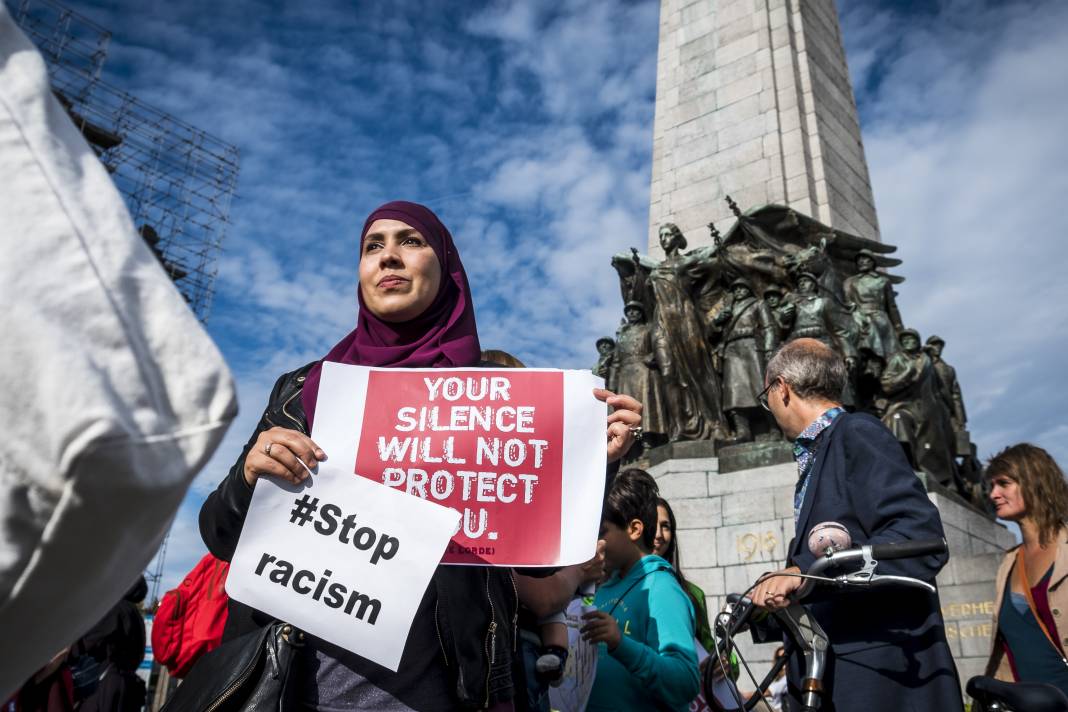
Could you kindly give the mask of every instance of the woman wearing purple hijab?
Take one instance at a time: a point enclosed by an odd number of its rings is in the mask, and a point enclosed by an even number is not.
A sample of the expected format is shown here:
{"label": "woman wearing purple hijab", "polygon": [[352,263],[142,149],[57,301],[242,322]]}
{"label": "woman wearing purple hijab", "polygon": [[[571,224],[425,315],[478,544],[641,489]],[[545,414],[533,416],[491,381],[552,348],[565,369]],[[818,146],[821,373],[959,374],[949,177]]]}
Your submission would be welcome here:
{"label": "woman wearing purple hijab", "polygon": [[[308,437],[314,417],[322,361],[381,367],[468,367],[480,365],[480,350],[469,283],[450,233],[431,210],[418,204],[396,201],[380,206],[367,219],[361,234],[357,326],[322,359],[279,377],[259,424],[228,476],[204,503],[200,515],[200,530],[211,554],[228,561],[232,558],[257,479],[266,475],[297,483],[310,476],[298,458],[312,468],[328,456]],[[309,637],[290,674],[295,683],[292,708],[329,712],[349,710],[429,711],[463,709],[513,709],[512,651],[517,597],[509,568],[439,565],[420,603],[397,673],[319,639]],[[630,428],[640,424],[640,404],[628,397],[600,390],[594,394],[615,409],[608,420],[609,463],[620,459],[634,440]],[[271,617],[231,599],[223,642],[256,630],[274,621]]]}

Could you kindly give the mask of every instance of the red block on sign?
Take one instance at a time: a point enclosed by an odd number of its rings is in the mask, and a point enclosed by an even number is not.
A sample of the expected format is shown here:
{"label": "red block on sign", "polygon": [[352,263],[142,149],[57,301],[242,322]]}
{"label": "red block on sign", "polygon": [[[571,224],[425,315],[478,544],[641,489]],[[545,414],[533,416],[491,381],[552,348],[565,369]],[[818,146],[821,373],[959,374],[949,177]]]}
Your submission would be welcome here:
{"label": "red block on sign", "polygon": [[462,513],[461,528],[451,541],[442,563],[466,564],[533,565],[556,560],[560,551],[563,444],[563,373],[513,369],[436,373],[387,370],[370,372],[355,470],[363,477],[452,508]]}

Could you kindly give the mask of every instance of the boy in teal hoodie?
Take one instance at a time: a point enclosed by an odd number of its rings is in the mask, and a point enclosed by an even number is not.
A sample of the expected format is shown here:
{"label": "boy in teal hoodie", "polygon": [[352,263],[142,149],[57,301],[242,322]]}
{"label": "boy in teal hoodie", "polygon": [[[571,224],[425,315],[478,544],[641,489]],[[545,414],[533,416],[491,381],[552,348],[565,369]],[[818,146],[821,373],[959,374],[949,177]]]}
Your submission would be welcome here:
{"label": "boy in teal hoodie", "polygon": [[699,677],[695,646],[695,618],[692,603],[678,583],[669,562],[651,553],[656,530],[658,488],[652,477],[642,470],[630,469],[617,474],[607,493],[602,517],[601,538],[604,542],[605,564],[611,575],[597,590],[595,604],[598,610],[585,615],[584,638],[595,643],[601,643],[595,680],[587,708],[589,712],[666,709],[686,712],[699,691]]}

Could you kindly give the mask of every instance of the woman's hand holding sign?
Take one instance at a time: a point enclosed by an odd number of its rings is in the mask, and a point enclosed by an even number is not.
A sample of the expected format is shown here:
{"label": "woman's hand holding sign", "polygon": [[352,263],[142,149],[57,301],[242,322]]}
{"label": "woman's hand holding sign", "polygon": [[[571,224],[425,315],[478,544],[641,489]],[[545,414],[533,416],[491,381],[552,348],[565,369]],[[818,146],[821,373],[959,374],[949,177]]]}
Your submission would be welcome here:
{"label": "woman's hand holding sign", "polygon": [[593,389],[594,396],[614,409],[608,417],[607,437],[608,441],[607,461],[611,463],[621,459],[634,443],[638,431],[640,433],[642,404],[629,395],[617,394],[605,389]]}
{"label": "woman's hand holding sign", "polygon": [[596,549],[596,555],[585,563],[580,565],[580,570],[582,577],[581,584],[593,584],[600,583],[605,577],[606,572],[605,565],[605,544],[604,540],[599,540]]}
{"label": "woman's hand holding sign", "polygon": [[243,475],[246,481],[252,487],[260,476],[273,476],[293,484],[301,484],[310,474],[310,470],[318,466],[319,462],[327,460],[326,455],[311,438],[297,431],[277,426],[260,433],[245,459]]}

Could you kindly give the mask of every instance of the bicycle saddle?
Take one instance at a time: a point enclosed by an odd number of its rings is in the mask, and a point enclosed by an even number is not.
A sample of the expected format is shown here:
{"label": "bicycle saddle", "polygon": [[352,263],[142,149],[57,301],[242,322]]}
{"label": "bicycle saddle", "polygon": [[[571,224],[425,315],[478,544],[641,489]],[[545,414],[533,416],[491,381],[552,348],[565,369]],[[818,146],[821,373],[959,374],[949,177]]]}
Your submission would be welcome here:
{"label": "bicycle saddle", "polygon": [[1068,697],[1057,687],[1043,683],[1010,683],[999,681],[987,676],[977,676],[970,679],[966,688],[967,692],[971,697],[984,703],[999,702],[1007,705],[1013,710],[1024,712],[1068,712]]}

